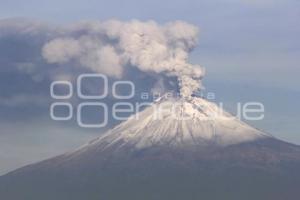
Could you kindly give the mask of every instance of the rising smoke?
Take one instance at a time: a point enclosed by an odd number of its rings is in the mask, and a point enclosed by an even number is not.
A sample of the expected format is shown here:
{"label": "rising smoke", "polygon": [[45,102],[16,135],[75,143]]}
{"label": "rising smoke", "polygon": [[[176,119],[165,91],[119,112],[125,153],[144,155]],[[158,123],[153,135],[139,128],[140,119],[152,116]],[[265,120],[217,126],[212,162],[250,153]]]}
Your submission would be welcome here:
{"label": "rising smoke", "polygon": [[188,58],[189,54],[197,44],[198,32],[197,27],[182,21],[171,22],[163,25],[160,25],[153,21],[142,22],[135,20],[128,22],[123,22],[115,20],[111,20],[103,22],[94,21],[92,22],[84,22],[78,23],[63,29],[59,34],[44,45],[42,53],[47,62],[63,64],[69,62],[74,62],[95,72],[107,74],[109,76],[117,78],[121,78],[124,72],[127,67],[135,67],[144,72],[148,72],[160,74],[162,73],[170,77],[176,77],[178,81],[178,85],[180,89],[180,94],[185,97],[189,96],[195,91],[201,89],[201,80],[204,74],[204,70],[198,65],[194,65],[188,62]]}

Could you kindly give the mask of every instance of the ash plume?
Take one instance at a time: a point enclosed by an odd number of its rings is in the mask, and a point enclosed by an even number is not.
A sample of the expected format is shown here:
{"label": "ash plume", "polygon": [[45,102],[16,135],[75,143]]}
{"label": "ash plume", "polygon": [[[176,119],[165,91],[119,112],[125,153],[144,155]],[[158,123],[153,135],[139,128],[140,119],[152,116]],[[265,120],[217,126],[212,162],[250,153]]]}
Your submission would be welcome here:
{"label": "ash plume", "polygon": [[192,64],[188,62],[188,58],[189,54],[197,44],[198,32],[198,28],[192,25],[182,21],[176,21],[161,25],[153,21],[142,22],[137,20],[127,22],[123,22],[116,20],[111,20],[102,22],[96,21],[80,22],[61,29],[58,35],[53,38],[43,46],[42,55],[49,63],[56,63],[63,64],[69,62],[73,62],[94,72],[101,73],[117,78],[121,78],[127,67],[135,67],[145,73],[149,73],[163,74],[169,77],[176,77],[178,81],[181,96],[188,97],[195,91],[201,89],[201,80],[204,75],[204,69],[197,65]]}

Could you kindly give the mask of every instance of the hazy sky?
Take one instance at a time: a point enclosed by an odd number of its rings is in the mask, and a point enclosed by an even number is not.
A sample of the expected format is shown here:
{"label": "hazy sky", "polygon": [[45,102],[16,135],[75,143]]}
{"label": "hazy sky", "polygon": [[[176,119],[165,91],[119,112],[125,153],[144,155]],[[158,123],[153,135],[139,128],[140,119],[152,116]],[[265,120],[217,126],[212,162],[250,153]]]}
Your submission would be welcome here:
{"label": "hazy sky", "polygon": [[[0,10],[0,67],[0,174],[29,163],[37,161],[72,149],[100,134],[104,130],[85,130],[78,128],[74,122],[66,123],[53,122],[49,117],[49,91],[50,79],[42,78],[59,70],[57,66],[53,66],[45,62],[41,55],[41,47],[51,35],[54,27],[84,20],[105,20],[109,19],[130,20],[134,19],[143,20],[155,20],[158,24],[176,20],[182,20],[195,25],[200,28],[199,44],[191,55],[190,62],[202,65],[207,70],[204,82],[207,91],[216,92],[217,101],[223,101],[227,109],[234,112],[236,102],[257,101],[264,103],[266,111],[265,120],[249,123],[282,139],[295,143],[300,144],[300,135],[298,126],[300,117],[299,99],[300,95],[300,81],[298,77],[300,73],[300,28],[299,24],[300,14],[300,2],[296,0],[220,0],[213,1],[203,0],[137,1],[130,0],[126,1],[105,1],[93,0],[89,1],[63,0],[44,1],[40,0],[17,1],[13,0],[2,0]],[[141,88],[149,85],[146,81],[141,84]]]}

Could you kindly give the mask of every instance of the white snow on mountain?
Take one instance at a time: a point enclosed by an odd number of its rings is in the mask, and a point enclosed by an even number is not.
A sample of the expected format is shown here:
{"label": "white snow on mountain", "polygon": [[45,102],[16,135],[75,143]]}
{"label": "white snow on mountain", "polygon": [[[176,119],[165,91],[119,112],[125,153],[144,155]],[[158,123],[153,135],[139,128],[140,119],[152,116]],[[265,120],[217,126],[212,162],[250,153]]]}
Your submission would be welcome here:
{"label": "white snow on mountain", "polygon": [[271,136],[256,129],[239,120],[219,107],[214,103],[208,101],[202,98],[193,97],[189,99],[162,99],[154,103],[142,111],[131,116],[125,121],[98,138],[81,147],[80,150],[88,149],[92,146],[97,146],[104,149],[114,145],[120,148],[125,145],[131,145],[138,149],[162,145],[184,147],[199,145],[216,145],[225,146],[254,140]]}

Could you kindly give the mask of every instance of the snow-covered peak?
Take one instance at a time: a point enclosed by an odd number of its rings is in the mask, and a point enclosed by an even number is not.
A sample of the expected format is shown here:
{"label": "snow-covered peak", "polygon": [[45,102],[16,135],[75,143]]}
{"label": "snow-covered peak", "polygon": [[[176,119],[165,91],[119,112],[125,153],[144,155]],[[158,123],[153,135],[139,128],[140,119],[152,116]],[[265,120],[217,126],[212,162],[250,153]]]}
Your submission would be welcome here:
{"label": "snow-covered peak", "polygon": [[144,110],[132,116],[125,121],[109,131],[102,136],[91,142],[82,148],[95,145],[103,148],[107,148],[113,146],[118,148],[129,145],[139,149],[154,146],[172,146],[185,147],[199,145],[218,145],[225,146],[238,143],[250,141],[265,137],[269,137],[268,135],[242,122],[220,108],[217,105],[202,98],[194,97],[190,99],[160,99]]}

